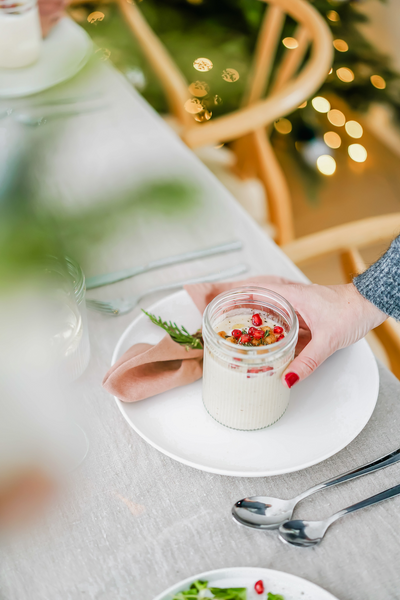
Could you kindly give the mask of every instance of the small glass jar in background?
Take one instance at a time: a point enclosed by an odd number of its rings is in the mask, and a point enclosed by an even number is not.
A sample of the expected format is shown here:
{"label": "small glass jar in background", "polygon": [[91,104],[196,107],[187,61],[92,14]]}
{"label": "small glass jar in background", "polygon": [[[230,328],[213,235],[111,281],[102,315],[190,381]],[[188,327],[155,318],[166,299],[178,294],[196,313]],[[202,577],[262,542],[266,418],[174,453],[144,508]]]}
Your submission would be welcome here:
{"label": "small glass jar in background", "polygon": [[[203,319],[204,357],[203,382],[203,402],[209,414],[221,424],[238,430],[255,430],[264,428],[276,422],[284,413],[289,403],[290,391],[281,381],[282,374],[294,357],[295,349],[298,337],[298,319],[292,306],[281,296],[270,290],[253,286],[245,286],[220,294],[207,306]],[[221,337],[215,330],[216,326],[226,318],[247,314],[258,313],[284,328],[285,338],[268,346],[254,346],[250,347],[234,344]]]}
{"label": "small glass jar in background", "polygon": [[84,274],[79,264],[66,256],[63,260],[52,258],[46,270],[52,276],[53,303],[52,328],[51,343],[54,350],[54,357],[61,377],[67,381],[74,381],[84,372],[88,365],[90,358],[90,346],[85,298],[86,291]]}
{"label": "small glass jar in background", "polygon": [[0,68],[19,68],[28,66],[37,61],[40,55],[42,36],[37,0],[0,0]]}

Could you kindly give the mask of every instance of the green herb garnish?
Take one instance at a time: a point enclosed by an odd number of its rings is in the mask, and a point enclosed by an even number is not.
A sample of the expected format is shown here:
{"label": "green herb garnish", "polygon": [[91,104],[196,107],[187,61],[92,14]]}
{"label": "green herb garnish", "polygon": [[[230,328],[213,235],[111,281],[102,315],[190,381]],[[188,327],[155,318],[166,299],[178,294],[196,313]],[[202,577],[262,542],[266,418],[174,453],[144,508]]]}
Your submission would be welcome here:
{"label": "green herb garnish", "polygon": [[284,600],[284,597],[282,595],[278,594],[268,593],[267,600]]}
{"label": "green herb garnish", "polygon": [[161,318],[151,314],[142,309],[142,310],[150,319],[153,323],[166,331],[174,341],[181,345],[185,346],[186,350],[195,349],[203,349],[202,331],[199,329],[195,334],[191,335],[184,326],[178,327],[176,323],[164,321]]}
{"label": "green herb garnish", "polygon": [[211,595],[204,596],[204,591],[200,598],[209,599],[222,600],[247,600],[247,593],[246,588],[208,588],[208,581],[202,581],[198,580],[191,584],[190,588],[188,590],[180,592],[173,597],[172,600],[198,600],[199,594],[202,590],[207,590]]}

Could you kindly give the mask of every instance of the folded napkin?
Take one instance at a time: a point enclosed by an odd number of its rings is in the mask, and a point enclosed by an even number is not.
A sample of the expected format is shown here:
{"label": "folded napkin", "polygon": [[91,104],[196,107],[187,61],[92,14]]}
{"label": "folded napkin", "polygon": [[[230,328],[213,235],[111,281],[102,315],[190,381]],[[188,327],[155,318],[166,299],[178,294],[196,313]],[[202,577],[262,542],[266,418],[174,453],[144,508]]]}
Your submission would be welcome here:
{"label": "folded napkin", "polygon": [[[157,345],[142,343],[135,344],[113,365],[106,375],[103,381],[103,387],[111,394],[126,402],[134,402],[174,388],[194,382],[202,376],[203,350],[187,349],[183,346],[173,341],[167,333]],[[258,276],[247,280],[224,283],[212,283],[198,284],[185,286],[186,290],[199,310],[202,314],[207,306],[215,297],[221,293],[240,286],[251,284],[267,288],[270,283],[282,283],[284,279],[272,276]],[[177,322],[179,327],[186,324]]]}

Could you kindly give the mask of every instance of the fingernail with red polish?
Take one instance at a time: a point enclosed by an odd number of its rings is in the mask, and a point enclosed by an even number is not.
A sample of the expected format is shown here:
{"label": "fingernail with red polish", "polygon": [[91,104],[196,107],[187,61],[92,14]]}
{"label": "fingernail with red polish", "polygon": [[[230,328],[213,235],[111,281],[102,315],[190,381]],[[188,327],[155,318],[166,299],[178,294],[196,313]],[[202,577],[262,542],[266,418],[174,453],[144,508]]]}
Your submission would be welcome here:
{"label": "fingernail with red polish", "polygon": [[299,381],[299,377],[296,373],[290,372],[292,373],[287,373],[285,376],[285,380],[288,387],[291,388],[293,385]]}

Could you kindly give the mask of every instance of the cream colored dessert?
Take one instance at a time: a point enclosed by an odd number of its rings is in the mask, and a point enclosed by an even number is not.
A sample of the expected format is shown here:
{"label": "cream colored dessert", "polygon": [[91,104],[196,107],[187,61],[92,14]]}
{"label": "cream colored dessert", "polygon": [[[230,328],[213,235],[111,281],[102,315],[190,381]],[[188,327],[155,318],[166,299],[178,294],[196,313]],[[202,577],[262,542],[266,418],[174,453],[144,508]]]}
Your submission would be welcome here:
{"label": "cream colored dessert", "polygon": [[[229,361],[218,355],[218,352],[206,346],[204,354],[203,398],[207,411],[221,424],[240,430],[254,430],[264,428],[276,422],[284,413],[289,402],[290,390],[281,383],[281,375],[293,357],[279,351],[277,343],[277,352],[274,359],[271,353],[280,336],[284,337],[283,328],[269,319],[262,313],[255,313],[261,317],[262,324],[257,327],[251,322],[255,311],[249,311],[239,314],[229,315],[214,327],[215,331],[229,341],[233,339],[232,333],[236,330],[247,336],[249,329],[258,330],[265,328],[267,337],[257,341],[257,345],[252,347],[252,339],[241,344],[239,338],[229,343],[235,344],[236,357]],[[273,337],[274,341],[267,344],[268,337]],[[250,354],[240,345],[250,348]],[[278,335],[272,332],[278,327]],[[242,360],[239,354],[243,354]]]}

